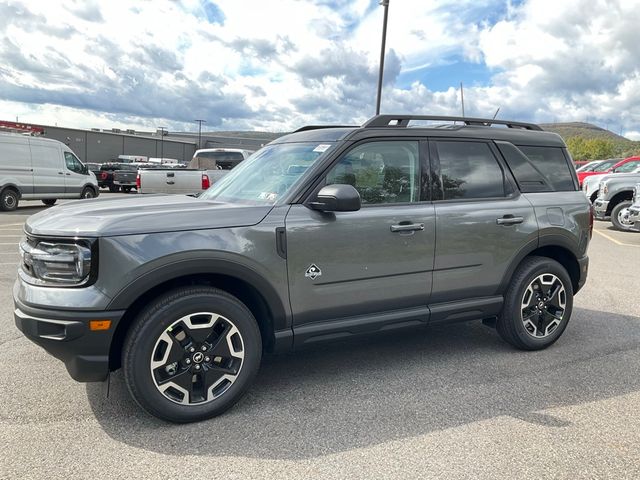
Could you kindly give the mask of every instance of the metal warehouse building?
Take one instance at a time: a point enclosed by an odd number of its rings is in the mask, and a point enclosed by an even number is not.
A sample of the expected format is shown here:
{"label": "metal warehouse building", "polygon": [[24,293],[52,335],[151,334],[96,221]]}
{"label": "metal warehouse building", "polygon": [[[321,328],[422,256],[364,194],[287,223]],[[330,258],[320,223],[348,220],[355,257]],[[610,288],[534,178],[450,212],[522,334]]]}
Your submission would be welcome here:
{"label": "metal warehouse building", "polygon": [[186,138],[176,139],[169,139],[158,134],[150,134],[136,135],[134,131],[121,132],[116,129],[111,131],[74,129],[52,126],[7,122],[3,121],[1,126],[5,129],[16,131],[31,131],[62,142],[69,146],[78,156],[84,162],[102,163],[117,159],[118,155],[140,155],[150,157],[160,157],[176,159],[185,163],[190,161],[196,151],[196,142]]}

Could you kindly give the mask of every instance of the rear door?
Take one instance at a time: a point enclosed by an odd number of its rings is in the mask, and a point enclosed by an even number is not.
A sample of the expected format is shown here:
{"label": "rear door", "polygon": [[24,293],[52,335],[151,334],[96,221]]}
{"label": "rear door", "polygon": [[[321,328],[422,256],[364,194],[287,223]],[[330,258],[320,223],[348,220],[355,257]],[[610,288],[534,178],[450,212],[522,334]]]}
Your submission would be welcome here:
{"label": "rear door", "polygon": [[[432,299],[433,304],[494,296],[499,294],[500,288],[511,262],[522,248],[529,243],[537,244],[537,223],[532,206],[518,191],[494,144],[490,141],[450,139],[434,139],[429,142],[435,181],[434,192],[436,223],[436,246],[434,267]],[[434,307],[433,313],[440,310]]]}
{"label": "rear door", "polygon": [[63,157],[60,146],[56,143],[30,139],[30,145],[32,160],[33,175],[34,195],[41,195],[50,196],[57,195],[63,197],[65,196],[65,177],[64,173],[65,169]]}
{"label": "rear door", "polygon": [[324,334],[333,329],[339,335],[370,329],[387,328],[395,321],[427,321],[429,293],[431,289],[435,232],[433,205],[424,196],[418,140],[384,140],[359,144],[338,158],[325,177],[324,184],[347,183],[359,190],[363,204],[359,211],[328,213],[315,211],[301,204],[292,206],[286,218],[287,263],[296,342]]}

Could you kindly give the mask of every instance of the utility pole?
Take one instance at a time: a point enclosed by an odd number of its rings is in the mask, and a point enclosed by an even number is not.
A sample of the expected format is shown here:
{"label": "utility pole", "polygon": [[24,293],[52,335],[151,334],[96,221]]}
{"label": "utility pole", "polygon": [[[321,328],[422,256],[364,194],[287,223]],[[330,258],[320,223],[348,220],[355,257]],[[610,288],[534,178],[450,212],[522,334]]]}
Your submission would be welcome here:
{"label": "utility pole", "polygon": [[198,132],[198,148],[199,150],[202,146],[201,145],[201,137],[202,123],[206,123],[206,120],[196,119],[195,122],[197,122],[199,127]]}
{"label": "utility pole", "polygon": [[464,98],[463,88],[463,84],[464,83],[460,82],[461,104],[462,110],[462,115],[463,119],[465,117]]}
{"label": "utility pole", "polygon": [[167,127],[157,127],[157,129],[159,129],[161,133],[161,152],[160,156],[161,162],[162,164],[164,156],[163,153],[163,141],[165,133],[166,130],[167,132]]}
{"label": "utility pole", "polygon": [[382,84],[383,79],[384,63],[386,40],[387,24],[388,16],[389,0],[380,0],[378,3],[384,7],[383,30],[382,35],[382,39],[379,68],[379,72],[377,89],[376,116],[380,113],[381,98]]}

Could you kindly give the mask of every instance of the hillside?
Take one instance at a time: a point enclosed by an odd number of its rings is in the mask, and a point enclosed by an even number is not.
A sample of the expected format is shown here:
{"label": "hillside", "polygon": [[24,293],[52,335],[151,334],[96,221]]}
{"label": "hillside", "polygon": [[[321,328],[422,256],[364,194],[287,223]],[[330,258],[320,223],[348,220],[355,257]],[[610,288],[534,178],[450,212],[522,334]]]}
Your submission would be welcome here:
{"label": "hillside", "polygon": [[541,124],[541,127],[545,130],[559,134],[566,142],[572,155],[575,160],[584,160],[599,159],[615,157],[626,157],[640,154],[640,142],[630,140],[606,129],[597,126],[592,124],[580,122],[569,122],[567,123]]}

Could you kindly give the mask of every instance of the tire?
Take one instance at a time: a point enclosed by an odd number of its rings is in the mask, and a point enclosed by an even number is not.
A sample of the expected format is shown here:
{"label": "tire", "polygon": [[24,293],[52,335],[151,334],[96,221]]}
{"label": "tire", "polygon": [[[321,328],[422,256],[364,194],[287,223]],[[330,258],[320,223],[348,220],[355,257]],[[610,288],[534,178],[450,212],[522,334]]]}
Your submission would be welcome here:
{"label": "tire", "polygon": [[612,209],[611,216],[611,221],[613,225],[617,230],[626,231],[630,230],[635,225],[628,223],[628,210],[632,203],[631,201],[624,201],[619,203]]}
{"label": "tire", "polygon": [[[496,328],[499,334],[504,340],[518,349],[527,350],[540,350],[552,345],[564,332],[571,316],[573,303],[573,289],[570,277],[564,267],[555,260],[545,257],[532,256],[525,259],[515,271],[505,297],[503,309],[496,323]],[[550,291],[555,291],[555,295],[549,295]]]}
{"label": "tire", "polygon": [[120,191],[120,187],[115,185],[109,185],[108,187],[110,192],[115,193],[119,192]]}
{"label": "tire", "polygon": [[47,206],[52,206],[56,203],[57,199],[44,199],[43,198],[42,203]]}
{"label": "tire", "polygon": [[122,191],[125,193],[130,193],[132,189],[132,187],[122,187]]}
{"label": "tire", "polygon": [[262,353],[262,342],[257,322],[248,308],[234,296],[215,288],[204,287],[183,287],[164,294],[153,301],[138,315],[125,340],[122,363],[126,385],[134,400],[150,414],[170,422],[184,423],[204,420],[221,414],[238,402],[252,382],[260,365]]}
{"label": "tire", "polygon": [[4,189],[0,194],[0,211],[13,211],[17,209],[19,201],[19,195],[17,191],[10,187]]}
{"label": "tire", "polygon": [[83,199],[88,199],[95,198],[96,196],[96,192],[90,187],[86,187],[82,190],[81,197]]}

